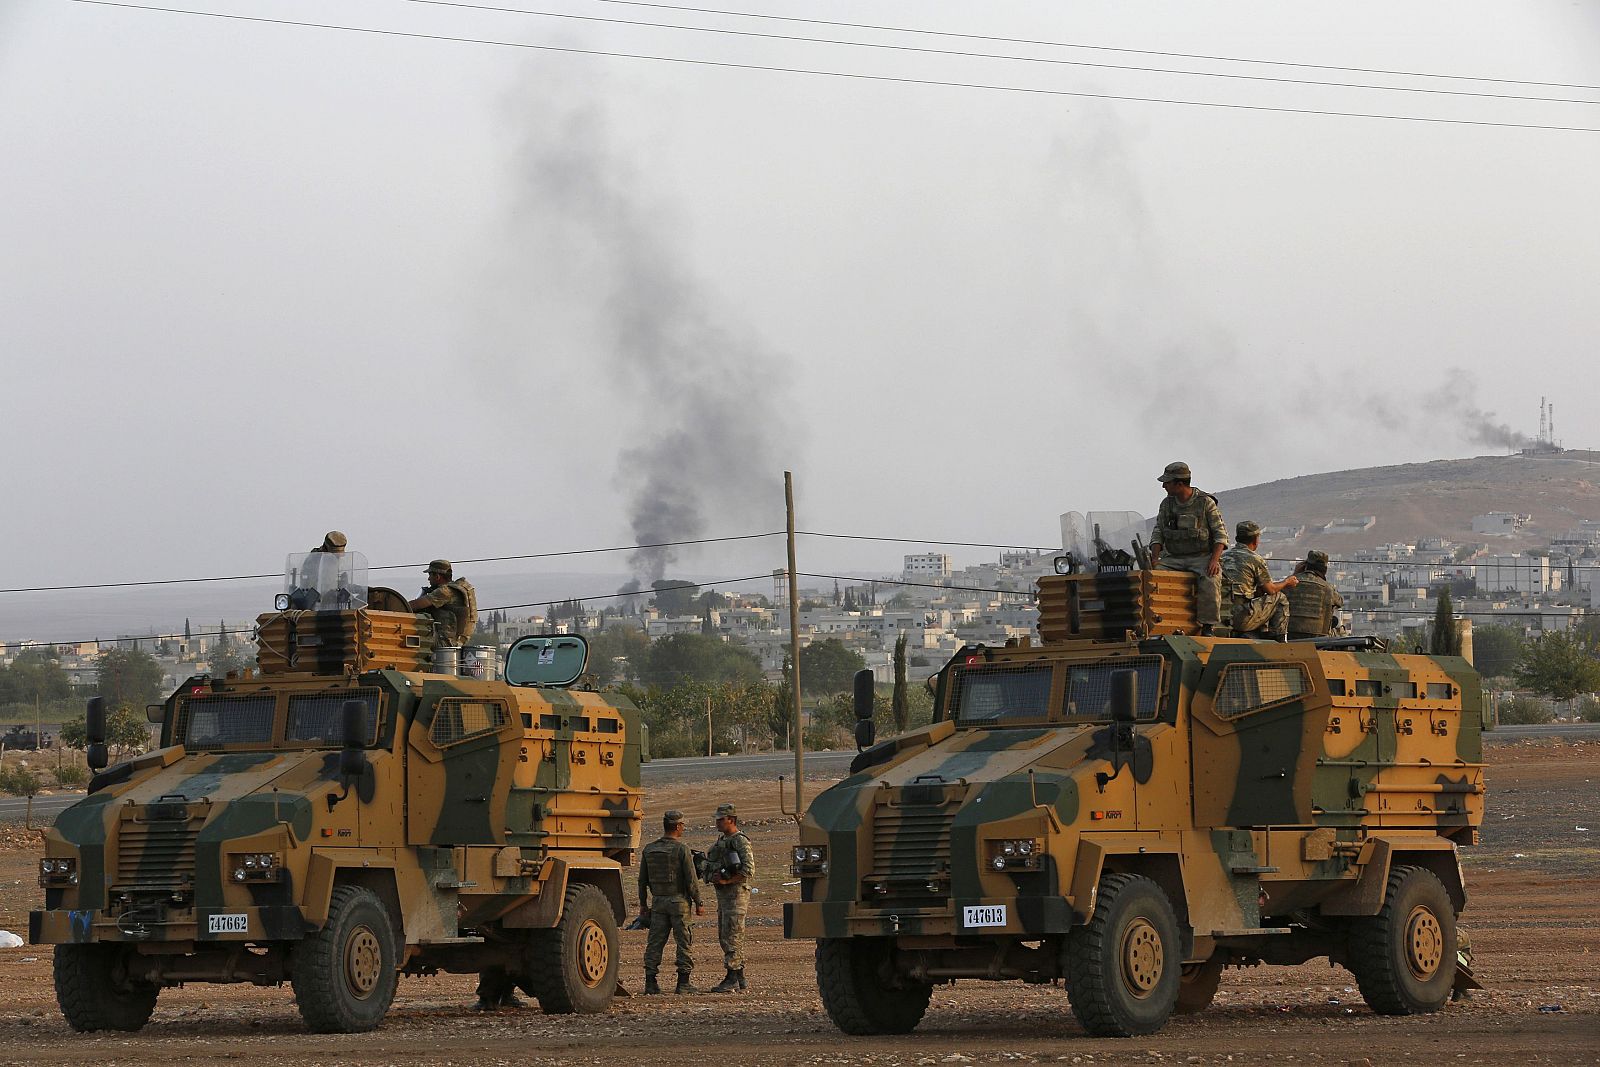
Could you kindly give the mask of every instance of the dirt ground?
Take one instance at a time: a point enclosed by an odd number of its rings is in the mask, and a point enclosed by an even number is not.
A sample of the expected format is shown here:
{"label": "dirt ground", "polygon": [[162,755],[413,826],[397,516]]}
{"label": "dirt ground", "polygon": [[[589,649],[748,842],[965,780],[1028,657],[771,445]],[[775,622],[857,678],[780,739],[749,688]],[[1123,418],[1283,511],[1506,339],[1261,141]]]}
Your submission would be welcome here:
{"label": "dirt ground", "polygon": [[[831,1026],[815,994],[811,944],[781,938],[781,903],[795,894],[785,860],[793,830],[779,812],[775,782],[737,781],[671,786],[653,791],[649,815],[678,806],[690,816],[692,842],[710,841],[713,806],[730,798],[740,803],[760,867],[751,914],[747,971],[753,988],[741,996],[622,998],[608,1016],[551,1018],[532,1008],[481,1015],[468,1010],[474,980],[460,976],[402,980],[394,1009],[382,1029],[366,1035],[313,1035],[299,1022],[289,989],[193,985],[163,992],[151,1025],[138,1035],[76,1035],[64,1025],[53,999],[48,948],[0,949],[0,1064],[77,1064],[182,1067],[272,1057],[285,1065],[470,1064],[608,1065],[855,1064],[877,1067],[935,1067],[980,1063],[1247,1063],[1344,1064],[1600,1063],[1600,742],[1538,741],[1491,747],[1489,813],[1481,846],[1465,853],[1471,901],[1462,921],[1471,931],[1483,991],[1437,1015],[1410,1019],[1379,1018],[1365,1008],[1347,972],[1323,964],[1228,971],[1214,1005],[1203,1014],[1176,1018],[1157,1036],[1124,1041],[1087,1038],[1073,1019],[1062,988],[967,982],[938,987],[922,1027],[906,1038],[847,1038]],[[33,838],[14,826],[0,826],[0,929],[26,933],[26,911],[38,905]],[[709,986],[721,976],[711,916],[697,926],[698,982]],[[629,932],[622,947],[625,984],[638,990],[644,934]],[[826,783],[808,782],[809,797]]]}

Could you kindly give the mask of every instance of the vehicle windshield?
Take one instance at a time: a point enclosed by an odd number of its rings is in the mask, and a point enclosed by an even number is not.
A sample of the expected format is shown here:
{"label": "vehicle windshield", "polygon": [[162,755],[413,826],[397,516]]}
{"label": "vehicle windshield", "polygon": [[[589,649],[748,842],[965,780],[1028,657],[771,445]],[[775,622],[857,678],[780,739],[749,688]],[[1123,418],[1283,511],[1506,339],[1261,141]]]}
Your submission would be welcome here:
{"label": "vehicle windshield", "polygon": [[1069,665],[1065,699],[1065,718],[1108,722],[1112,717],[1111,699],[1113,674],[1130,669],[1138,673],[1136,719],[1155,719],[1161,694],[1162,660],[1161,656],[1137,656],[1090,664]]}
{"label": "vehicle windshield", "polygon": [[288,598],[288,608],[292,610],[339,611],[366,607],[368,600],[368,565],[364,554],[357,552],[342,552],[338,553],[316,551],[289,555],[287,560],[284,591]]}
{"label": "vehicle windshield", "polygon": [[[1163,661],[1159,655],[1114,658],[1091,663],[976,664],[954,668],[951,677],[953,687],[950,706],[956,723],[965,726],[1005,725],[1067,721],[1103,722],[1112,720],[1111,698],[1113,677],[1117,671],[1134,670],[1138,676],[1136,719],[1156,719],[1161,701]],[[1051,703],[1056,671],[1065,670],[1066,676],[1060,703]]]}
{"label": "vehicle windshield", "polygon": [[1048,665],[1035,665],[1023,667],[978,665],[959,669],[955,674],[952,701],[957,721],[963,725],[995,725],[1010,721],[1040,721],[1048,719],[1053,669]]}
{"label": "vehicle windshield", "polygon": [[[279,695],[274,693],[207,694],[185,697],[179,706],[178,737],[188,749],[211,749],[244,745],[256,747],[278,747],[280,742],[278,722]],[[349,700],[359,700],[366,707],[365,745],[376,744],[382,698],[378,688],[366,687],[323,693],[289,694],[280,743],[292,747],[339,747],[343,741],[343,706]]]}

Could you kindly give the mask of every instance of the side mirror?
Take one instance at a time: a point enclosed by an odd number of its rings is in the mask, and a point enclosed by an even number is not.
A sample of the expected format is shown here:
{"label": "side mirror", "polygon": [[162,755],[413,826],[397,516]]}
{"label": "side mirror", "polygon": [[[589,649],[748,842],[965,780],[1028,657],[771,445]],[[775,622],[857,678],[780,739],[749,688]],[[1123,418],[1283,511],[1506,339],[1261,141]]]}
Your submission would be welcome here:
{"label": "side mirror", "polygon": [[874,716],[875,680],[873,672],[869,669],[863,669],[855,674],[853,682],[853,704],[856,719],[860,722],[871,722]]}
{"label": "side mirror", "polygon": [[875,723],[870,719],[865,719],[857,722],[855,730],[855,736],[858,752],[871,747],[875,742]]}
{"label": "side mirror", "polygon": [[150,704],[146,706],[146,714],[147,722],[154,725],[160,725],[164,724],[165,716],[165,705],[161,704]]}
{"label": "side mirror", "polygon": [[97,695],[88,701],[85,718],[86,746],[86,761],[89,768],[95,771],[103,770],[109,763],[109,753],[106,745],[107,717],[104,698]]}
{"label": "side mirror", "polygon": [[341,774],[355,776],[363,773],[367,765],[365,746],[367,742],[367,708],[364,702],[357,700],[346,700],[342,708],[342,749],[340,761]]}
{"label": "side mirror", "polygon": [[1133,669],[1113,671],[1111,677],[1111,708],[1113,721],[1120,724],[1130,724],[1136,721],[1138,702],[1138,672]]}

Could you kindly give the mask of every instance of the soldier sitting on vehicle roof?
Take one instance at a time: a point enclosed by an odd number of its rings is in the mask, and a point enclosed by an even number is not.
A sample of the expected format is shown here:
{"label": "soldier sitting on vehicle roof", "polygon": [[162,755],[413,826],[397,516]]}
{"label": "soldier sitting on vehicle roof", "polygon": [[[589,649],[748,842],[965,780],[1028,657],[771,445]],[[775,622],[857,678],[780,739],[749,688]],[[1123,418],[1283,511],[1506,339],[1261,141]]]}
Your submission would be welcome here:
{"label": "soldier sitting on vehicle roof", "polygon": [[1300,581],[1287,592],[1288,614],[1288,636],[1291,641],[1327,636],[1339,632],[1339,612],[1343,606],[1342,595],[1327,581],[1328,555],[1320,550],[1310,550],[1304,561],[1297,565],[1294,572]]}
{"label": "soldier sitting on vehicle roof", "polygon": [[429,563],[426,572],[429,585],[418,598],[409,602],[409,606],[419,615],[431,618],[435,629],[435,645],[441,647],[460,646],[471,636],[476,624],[476,604],[475,591],[465,579],[454,580],[451,562],[437,558]]}
{"label": "soldier sitting on vehicle roof", "polygon": [[1299,579],[1293,575],[1281,581],[1274,581],[1263,558],[1255,551],[1260,541],[1260,526],[1246,519],[1236,526],[1236,545],[1223,554],[1221,563],[1232,613],[1230,625],[1236,636],[1252,636],[1281,641],[1285,639],[1289,604],[1282,591],[1297,586]]}

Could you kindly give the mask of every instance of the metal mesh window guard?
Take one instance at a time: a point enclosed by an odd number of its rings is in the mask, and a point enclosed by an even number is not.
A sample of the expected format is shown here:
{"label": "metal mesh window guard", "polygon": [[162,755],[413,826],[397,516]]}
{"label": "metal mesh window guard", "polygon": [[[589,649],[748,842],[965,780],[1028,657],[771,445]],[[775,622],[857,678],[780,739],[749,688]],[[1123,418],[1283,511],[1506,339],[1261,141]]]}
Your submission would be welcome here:
{"label": "metal mesh window guard", "polygon": [[342,744],[343,724],[343,704],[349,700],[361,700],[366,708],[366,745],[375,743],[378,724],[379,692],[374,688],[364,688],[359,690],[297,696],[290,697],[286,740],[293,742],[325,742],[335,744]]}
{"label": "metal mesh window guard", "polygon": [[245,743],[271,743],[277,698],[273,695],[247,696],[203,696],[190,698],[183,705],[183,744],[189,748],[206,748]]}
{"label": "metal mesh window guard", "polygon": [[1161,656],[1141,656],[1090,665],[1074,665],[1069,668],[1066,697],[1066,716],[1073,719],[1109,720],[1112,716],[1111,702],[1112,678],[1117,671],[1134,669],[1138,674],[1136,718],[1152,719],[1157,716],[1161,694],[1162,662]]}
{"label": "metal mesh window guard", "polygon": [[1049,701],[1053,672],[1050,666],[1016,667],[974,666],[962,668],[956,672],[953,698],[957,721],[963,724],[994,724],[1012,720],[1046,720],[1049,715]]}
{"label": "metal mesh window guard", "polygon": [[1310,685],[1304,667],[1297,664],[1258,664],[1232,664],[1225,666],[1215,702],[1216,714],[1226,718],[1233,717],[1291,699],[1306,692]]}
{"label": "metal mesh window guard", "polygon": [[438,702],[429,737],[436,746],[443,747],[483,734],[494,732],[504,726],[509,720],[506,706],[500,702],[449,698],[444,698]]}

